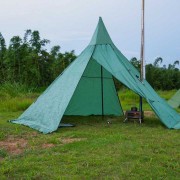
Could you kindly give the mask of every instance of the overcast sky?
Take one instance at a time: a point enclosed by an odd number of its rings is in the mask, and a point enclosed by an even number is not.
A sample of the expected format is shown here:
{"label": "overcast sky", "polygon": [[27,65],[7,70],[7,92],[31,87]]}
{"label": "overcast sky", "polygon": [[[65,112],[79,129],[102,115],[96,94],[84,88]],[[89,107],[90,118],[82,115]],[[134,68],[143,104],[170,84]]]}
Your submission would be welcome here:
{"label": "overcast sky", "polygon": [[[74,50],[77,55],[87,46],[89,42],[97,24],[99,16],[101,16],[111,37],[115,44],[127,58],[135,57],[139,58],[140,54],[140,40],[141,6],[141,0],[0,0],[0,31],[6,40],[7,45],[12,36],[17,35],[23,36],[26,29],[37,30],[40,32],[42,38],[49,39],[51,42],[50,47],[57,45],[61,45],[61,51],[67,51]],[[176,60],[180,60],[180,0],[145,0],[146,4],[146,13],[145,54],[145,58],[147,63],[153,62],[156,57],[161,56],[164,60],[164,64],[172,63]]]}

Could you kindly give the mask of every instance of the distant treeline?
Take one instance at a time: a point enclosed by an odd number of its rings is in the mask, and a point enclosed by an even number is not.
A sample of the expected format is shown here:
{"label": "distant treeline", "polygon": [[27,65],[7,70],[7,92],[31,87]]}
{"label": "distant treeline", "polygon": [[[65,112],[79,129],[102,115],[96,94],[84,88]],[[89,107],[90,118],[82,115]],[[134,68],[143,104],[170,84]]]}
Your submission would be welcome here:
{"label": "distant treeline", "polygon": [[[159,58],[156,58],[153,64],[146,64],[146,79],[151,85],[154,89],[167,90],[175,89],[179,89],[180,87],[180,73],[179,68],[176,67],[179,65],[179,61],[177,60],[172,63],[174,64],[169,64],[167,67],[166,65],[160,66],[162,64],[163,60],[161,57],[157,57]],[[130,60],[130,61],[140,72],[140,61],[135,58],[135,57]]]}
{"label": "distant treeline", "polygon": [[[69,65],[76,57],[73,51],[62,53],[60,51],[60,46],[53,46],[49,52],[46,48],[47,44],[51,42],[46,39],[41,39],[40,35],[38,31],[26,30],[23,39],[19,36],[15,36],[10,39],[9,47],[7,46],[4,38],[0,32],[0,84],[7,83],[17,83],[26,85],[30,87],[43,87],[48,85]],[[153,64],[146,64],[146,77],[147,81],[151,84],[153,88],[163,90],[180,89],[180,72],[176,65],[179,65],[179,61],[175,61],[173,64],[169,64],[167,68],[164,64],[164,66],[160,66],[163,60],[161,57],[160,57],[155,60]],[[140,61],[135,57],[130,60],[133,65],[138,69],[140,69]]]}
{"label": "distant treeline", "polygon": [[0,84],[8,82],[9,83],[17,83],[24,84],[30,86],[40,87],[49,85],[76,57],[74,51],[62,53],[60,51],[60,46],[55,46],[51,48],[50,53],[45,49],[47,44],[51,42],[46,39],[41,39],[39,32],[37,31],[26,30],[23,38],[16,36],[12,37],[10,40],[9,46],[7,47],[5,40],[0,32]]}

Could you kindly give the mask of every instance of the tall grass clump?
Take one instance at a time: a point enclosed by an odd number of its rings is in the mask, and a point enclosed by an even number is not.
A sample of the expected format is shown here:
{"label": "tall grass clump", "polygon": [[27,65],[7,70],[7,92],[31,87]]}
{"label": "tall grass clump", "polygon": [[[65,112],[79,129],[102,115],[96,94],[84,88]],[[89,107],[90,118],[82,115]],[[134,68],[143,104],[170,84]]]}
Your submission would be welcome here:
{"label": "tall grass clump", "polygon": [[35,98],[34,96],[34,98],[22,97],[16,97],[14,98],[6,99],[6,101],[4,101],[0,100],[0,111],[5,112],[10,112],[10,111],[12,112],[23,111],[27,109],[33,102]]}
{"label": "tall grass clump", "polygon": [[157,90],[156,92],[163,98],[166,100],[168,100],[178,91],[176,90],[167,90],[161,91],[163,90]]}
{"label": "tall grass clump", "polygon": [[[118,93],[120,100],[122,106],[124,110],[128,110],[133,106],[135,106],[139,108],[139,95],[138,95],[131,90],[127,88],[124,87],[120,89]],[[156,91],[158,95],[167,101],[168,100],[174,95],[177,90],[173,90],[167,91],[158,90]],[[151,108],[145,99],[143,99],[143,110],[148,111],[152,110]],[[179,112],[179,109],[176,110]]]}
{"label": "tall grass clump", "polygon": [[[132,107],[134,107],[134,106],[139,108],[139,95],[138,95],[132,91],[126,88],[121,88],[123,89],[120,89],[118,93],[122,107],[124,110],[128,110]],[[149,110],[151,109],[144,99],[143,98],[143,103],[145,110]]]}
{"label": "tall grass clump", "polygon": [[22,111],[26,109],[39,95],[40,93],[38,92],[42,90],[39,89],[34,87],[28,87],[27,85],[16,83],[10,84],[12,83],[5,83],[0,86],[0,111],[14,111],[12,112],[18,111]]}
{"label": "tall grass clump", "polygon": [[0,96],[1,98],[8,97],[15,97],[25,94],[35,92],[37,88],[33,87],[28,87],[27,85],[16,83],[11,83],[7,82],[5,83],[0,85]]}

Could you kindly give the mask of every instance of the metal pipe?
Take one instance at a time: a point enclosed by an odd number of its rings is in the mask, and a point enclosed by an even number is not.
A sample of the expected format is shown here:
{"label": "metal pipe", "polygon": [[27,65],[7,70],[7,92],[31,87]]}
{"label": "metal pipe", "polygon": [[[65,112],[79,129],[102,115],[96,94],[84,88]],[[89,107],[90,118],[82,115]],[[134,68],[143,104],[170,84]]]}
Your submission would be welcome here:
{"label": "metal pipe", "polygon": [[142,9],[141,24],[141,58],[140,56],[141,60],[141,81],[142,81],[144,77],[145,80],[145,69],[144,54],[144,49],[145,41],[144,34],[145,30],[144,29],[145,25],[144,21],[145,23],[145,14],[144,16],[145,12],[145,0],[142,0]]}
{"label": "metal pipe", "polygon": [[[141,61],[141,67],[140,78],[142,82],[144,78],[145,80],[145,70],[144,55],[144,44],[145,40],[144,39],[144,21],[145,17],[144,19],[145,5],[145,0],[142,0],[142,9],[141,24],[141,57],[140,55]],[[141,124],[141,121],[143,117],[142,118],[143,114],[143,110],[142,106],[143,102],[142,104],[142,98],[140,95],[140,99],[139,110],[141,113],[140,122]]]}

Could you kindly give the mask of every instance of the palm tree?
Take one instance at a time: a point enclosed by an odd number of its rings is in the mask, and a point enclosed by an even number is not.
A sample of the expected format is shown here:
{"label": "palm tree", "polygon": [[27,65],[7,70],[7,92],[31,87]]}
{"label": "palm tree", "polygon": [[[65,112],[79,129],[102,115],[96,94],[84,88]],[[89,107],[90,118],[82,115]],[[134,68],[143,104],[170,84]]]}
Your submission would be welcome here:
{"label": "palm tree", "polygon": [[157,57],[154,62],[153,65],[156,67],[160,66],[158,65],[160,64],[164,61],[163,60],[161,57]]}
{"label": "palm tree", "polygon": [[169,64],[168,67],[168,69],[175,69],[176,65],[179,65],[179,60],[176,60],[176,62],[175,60],[173,64]]}
{"label": "palm tree", "polygon": [[175,69],[176,65],[179,65],[179,60],[175,60],[177,61],[174,61],[173,66]]}

